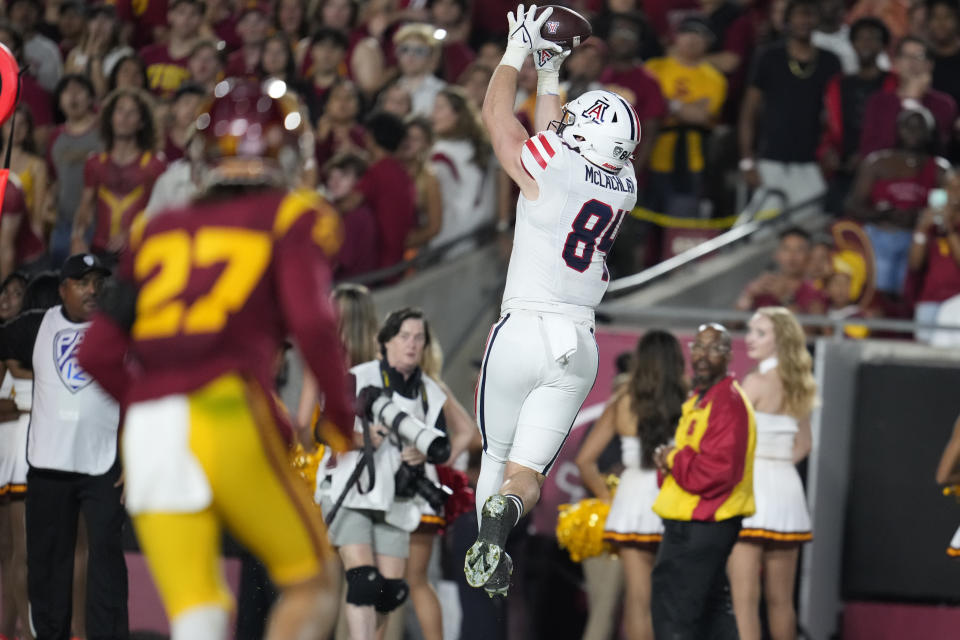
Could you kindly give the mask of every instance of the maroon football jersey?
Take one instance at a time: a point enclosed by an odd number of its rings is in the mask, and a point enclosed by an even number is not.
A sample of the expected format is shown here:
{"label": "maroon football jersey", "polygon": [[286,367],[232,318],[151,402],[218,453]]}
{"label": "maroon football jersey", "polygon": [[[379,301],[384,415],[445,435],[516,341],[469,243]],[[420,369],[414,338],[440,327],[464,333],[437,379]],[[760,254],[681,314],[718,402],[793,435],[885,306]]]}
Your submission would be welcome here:
{"label": "maroon football jersey", "polygon": [[[328,265],[342,241],[341,223],[336,212],[315,193],[267,190],[236,197],[201,201],[134,225],[130,238],[130,249],[122,255],[119,277],[133,283],[138,293],[135,319],[127,339],[106,316],[98,315],[85,340],[84,366],[109,393],[129,403],[195,391],[226,372],[237,372],[268,390],[273,390],[277,357],[287,336],[292,335],[323,390],[328,416],[345,431],[352,429],[352,414],[335,317],[328,300],[330,273]],[[113,344],[125,341],[126,365],[117,367],[117,349]]]}
{"label": "maroon football jersey", "polygon": [[105,251],[111,239],[127,233],[135,218],[143,212],[156,181],[166,168],[166,160],[151,152],[145,152],[136,160],[125,165],[118,165],[107,152],[89,156],[84,168],[84,186],[94,189],[96,197],[96,228],[91,245],[94,250]]}
{"label": "maroon football jersey", "polygon": [[190,74],[187,68],[188,56],[177,58],[172,57],[167,46],[163,44],[155,44],[143,48],[140,52],[140,56],[145,66],[148,79],[148,88],[155,94],[163,98],[169,98],[189,79]]}

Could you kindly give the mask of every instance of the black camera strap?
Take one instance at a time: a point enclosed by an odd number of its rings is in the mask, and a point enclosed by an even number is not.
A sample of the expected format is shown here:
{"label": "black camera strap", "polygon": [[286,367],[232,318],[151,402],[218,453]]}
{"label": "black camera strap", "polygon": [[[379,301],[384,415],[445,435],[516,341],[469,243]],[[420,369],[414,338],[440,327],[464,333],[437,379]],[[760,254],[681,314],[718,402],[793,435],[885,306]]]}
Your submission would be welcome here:
{"label": "black camera strap", "polygon": [[[422,378],[423,374],[421,369],[417,368],[411,376],[409,380],[403,380],[403,378],[396,370],[389,366],[385,361],[381,361],[381,378],[383,382],[383,388],[391,393],[397,393],[404,397],[413,398],[416,392],[409,388],[415,386],[418,390],[424,416],[428,414],[429,407],[426,386],[423,382]],[[391,382],[394,376],[398,376],[400,384],[394,385]]]}
{"label": "black camera strap", "polygon": [[[356,485],[358,492],[362,494],[369,492],[374,488],[376,480],[376,473],[372,440],[370,433],[370,424],[366,417],[362,415],[361,419],[363,440],[363,447],[361,455],[344,488],[330,511],[325,518],[326,526],[330,525],[338,512],[351,488]],[[367,489],[363,490],[359,482],[363,470],[367,468],[369,484]]]}

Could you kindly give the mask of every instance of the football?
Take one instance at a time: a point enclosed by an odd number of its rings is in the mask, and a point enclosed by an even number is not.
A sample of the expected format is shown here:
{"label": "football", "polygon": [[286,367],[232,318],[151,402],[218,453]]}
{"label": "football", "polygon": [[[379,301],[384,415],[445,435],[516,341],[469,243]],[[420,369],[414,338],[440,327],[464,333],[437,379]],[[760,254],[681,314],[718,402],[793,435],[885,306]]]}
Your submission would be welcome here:
{"label": "football", "polygon": [[564,51],[574,48],[591,36],[592,30],[590,22],[577,12],[565,7],[557,5],[546,5],[537,9],[536,16],[539,17],[546,8],[550,7],[554,10],[541,28],[541,36],[545,39],[560,45]]}

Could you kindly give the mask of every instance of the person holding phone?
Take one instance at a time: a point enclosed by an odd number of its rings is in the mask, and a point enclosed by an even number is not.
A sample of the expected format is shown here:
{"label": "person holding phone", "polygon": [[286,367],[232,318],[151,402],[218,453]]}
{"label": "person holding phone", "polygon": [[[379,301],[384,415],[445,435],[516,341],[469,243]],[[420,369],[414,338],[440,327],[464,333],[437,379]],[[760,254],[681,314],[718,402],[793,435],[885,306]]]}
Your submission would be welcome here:
{"label": "person holding phone", "polygon": [[861,164],[847,206],[848,214],[861,221],[873,247],[876,272],[876,288],[882,295],[889,313],[898,313],[908,269],[908,258],[912,235],[931,190],[941,186],[944,174],[950,166],[936,155],[935,122],[929,111],[921,105],[916,104],[902,110],[897,119],[897,147],[871,153]]}
{"label": "person holding phone", "polygon": [[[952,170],[945,179],[943,189],[930,190],[927,209],[921,214],[914,233],[908,257],[910,270],[918,276],[919,292],[915,308],[915,321],[920,324],[934,325],[943,302],[960,294],[960,174]],[[917,340],[926,343],[931,341],[933,330],[921,328],[914,333]]]}

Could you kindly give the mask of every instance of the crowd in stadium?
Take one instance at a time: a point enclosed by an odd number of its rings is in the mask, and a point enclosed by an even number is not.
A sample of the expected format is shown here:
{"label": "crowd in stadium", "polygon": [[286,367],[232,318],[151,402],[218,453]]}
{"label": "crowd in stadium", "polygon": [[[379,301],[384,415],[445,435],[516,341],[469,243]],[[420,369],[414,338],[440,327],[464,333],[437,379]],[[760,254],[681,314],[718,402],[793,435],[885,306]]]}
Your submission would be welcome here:
{"label": "crowd in stadium", "polygon": [[[69,253],[88,248],[109,260],[122,248],[135,215],[169,206],[189,192],[188,137],[196,111],[223,77],[281,78],[300,98],[304,125],[314,133],[313,164],[306,181],[326,194],[343,214],[349,232],[337,273],[341,280],[375,272],[483,228],[510,230],[514,189],[497,164],[477,115],[487,83],[502,51],[504,2],[287,2],[47,3],[17,0],[8,5],[0,36],[26,69],[10,159],[18,184],[7,197],[0,274],[56,268]],[[630,99],[640,118],[644,137],[633,159],[642,183],[638,214],[625,225],[609,264],[614,276],[630,274],[668,255],[663,230],[679,220],[718,219],[737,212],[736,184],[752,187],[757,208],[804,205],[863,223],[871,249],[825,246],[811,276],[817,294],[795,306],[807,312],[848,309],[847,313],[933,319],[939,303],[960,291],[956,263],[943,248],[954,243],[956,189],[950,189],[950,163],[957,160],[960,29],[955,3],[863,0],[850,7],[839,0],[812,1],[700,2],[576,2],[571,5],[592,18],[595,35],[575,50],[563,68],[562,95],[570,99],[591,88],[609,87]],[[516,110],[530,127],[537,78],[529,61],[521,74]],[[828,300],[824,281],[828,273],[856,271],[851,299]],[[928,209],[929,192],[946,188],[946,203]],[[860,281],[874,282],[879,295],[862,296]],[[790,286],[766,293],[792,303]],[[394,114],[397,120],[367,121],[371,113]],[[462,240],[449,256],[472,246]]]}
{"label": "crowd in stadium", "polygon": [[[343,241],[332,268],[349,367],[381,360],[405,385],[413,372],[425,379],[424,412],[451,434],[453,471],[441,470],[434,480],[455,488],[463,512],[474,510],[469,487],[476,484],[479,438],[474,418],[440,379],[443,353],[431,339],[429,319],[413,308],[374,310],[369,290],[396,284],[420,269],[461,256],[494,238],[509,246],[519,191],[497,160],[480,114],[488,84],[504,52],[510,0],[5,0],[0,37],[23,69],[16,115],[0,130],[0,147],[12,170],[0,216],[0,319],[18,328],[0,333],[0,356],[29,362],[39,325],[25,330],[17,316],[61,304],[79,320],[89,320],[96,278],[116,268],[140,222],[188,202],[199,187],[193,163],[201,151],[196,120],[229,77],[281,83],[297,100],[295,128],[304,133],[302,186],[320,193],[342,218]],[[927,326],[957,321],[960,286],[960,123],[960,2],[953,0],[573,0],[561,3],[589,17],[594,34],[574,50],[561,69],[561,102],[604,87],[626,98],[638,115],[643,135],[632,159],[639,183],[637,209],[625,221],[608,260],[611,279],[636,273],[671,255],[674,229],[710,230],[695,240],[713,236],[746,209],[761,217],[773,209],[827,216],[819,234],[795,225],[781,231],[769,271],[757,274],[734,303],[739,311],[765,310],[747,340],[802,340],[799,327],[768,309],[852,320],[843,330],[852,339],[871,335],[856,319],[901,317]],[[435,545],[456,571],[478,529],[473,517],[454,518],[452,502],[408,537],[395,538],[376,517],[366,524],[390,555],[407,557],[406,564],[381,566],[381,593],[405,580],[424,639],[439,640],[449,594],[439,598],[427,577]],[[122,511],[99,513],[68,540],[71,555],[76,539],[76,572],[51,570],[51,583],[73,583],[72,636],[85,637],[90,624],[102,629],[127,616],[126,606],[87,607],[120,570]],[[0,638],[31,637],[25,625],[27,551],[23,535],[7,531],[23,526],[22,487],[7,486],[0,520],[3,573]],[[687,390],[679,344],[639,344],[616,397],[628,398],[642,360],[677,374],[676,389],[656,418],[673,428]],[[458,575],[460,638],[506,638],[505,604],[469,588]],[[262,566],[245,556],[237,637],[260,637],[265,625],[260,600],[274,597]],[[648,638],[652,552],[623,555],[647,582],[626,584],[625,628],[631,638]],[[765,566],[777,583],[767,595],[771,630],[792,638],[795,554]],[[731,571],[740,636],[753,637],[760,586]],[[516,115],[533,135],[538,75],[530,58],[519,72]],[[308,376],[292,421],[306,434],[318,427],[316,382]],[[595,463],[605,443],[591,442],[576,461],[592,494],[610,497]],[[0,403],[1,422],[19,420],[24,408],[15,363]],[[730,336],[708,327],[694,349],[727,366]],[[796,399],[794,430],[808,430],[814,392],[809,388]],[[359,639],[371,623],[348,606],[339,632]],[[109,483],[78,489],[107,497],[120,493],[119,466],[109,466]],[[612,434],[638,418],[613,402],[605,427]],[[343,480],[332,477],[316,499],[328,512]],[[360,546],[342,527],[329,529],[337,548]],[[70,626],[70,606],[55,601],[49,615]],[[748,572],[763,560],[742,549],[736,559]],[[773,358],[770,344],[750,347],[757,364]],[[341,553],[347,574],[370,563]],[[810,451],[806,441],[784,455],[796,463]],[[751,401],[765,397],[761,379],[746,388]],[[405,462],[423,463],[421,454],[409,446],[401,451]],[[386,633],[400,638],[403,620],[394,615]],[[645,445],[644,471],[660,464]],[[921,327],[914,339],[931,343],[935,332]],[[807,334],[831,334],[831,329],[806,328]],[[75,460],[71,472],[93,473]],[[426,410],[428,390],[438,404]],[[382,614],[393,607],[371,601]],[[597,639],[612,631],[600,623]]]}

